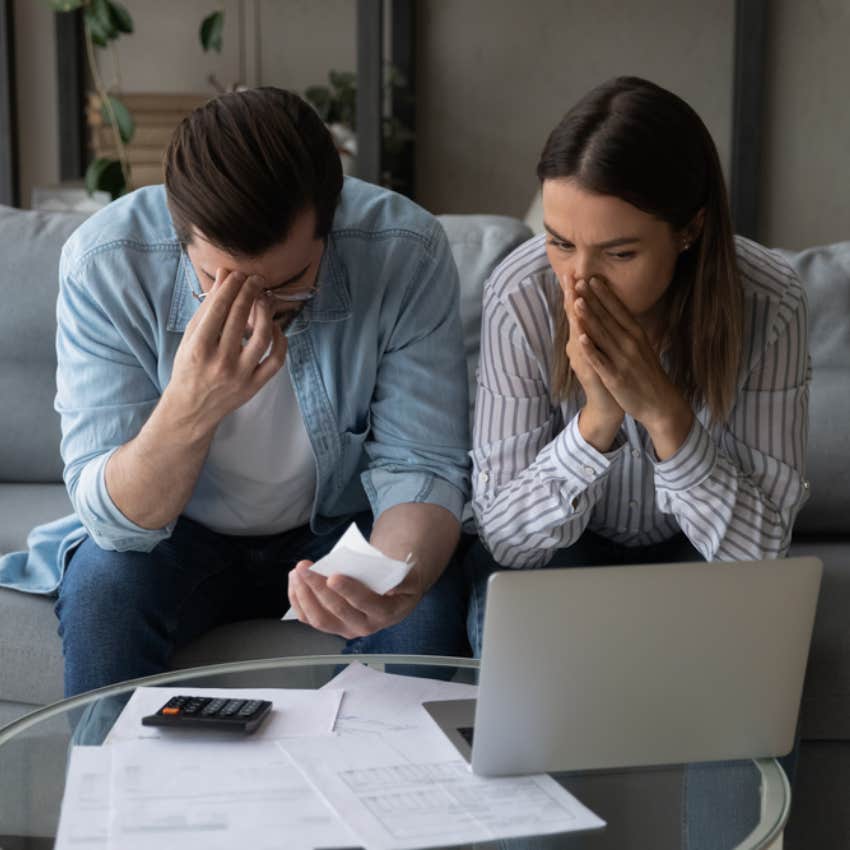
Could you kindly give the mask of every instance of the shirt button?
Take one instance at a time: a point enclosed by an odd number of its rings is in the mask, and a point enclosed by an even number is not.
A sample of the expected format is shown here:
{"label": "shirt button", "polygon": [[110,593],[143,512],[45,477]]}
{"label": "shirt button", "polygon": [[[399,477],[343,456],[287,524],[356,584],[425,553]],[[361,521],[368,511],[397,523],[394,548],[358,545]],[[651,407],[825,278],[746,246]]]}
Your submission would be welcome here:
{"label": "shirt button", "polygon": [[639,449],[634,448],[631,452],[633,458],[638,459],[640,458],[642,453]]}
{"label": "shirt button", "polygon": [[489,480],[489,474],[486,472],[481,472],[479,475],[479,481],[482,483],[487,483]]}
{"label": "shirt button", "polygon": [[810,483],[807,481],[803,481],[803,488],[807,490],[810,488]]}
{"label": "shirt button", "polygon": [[595,468],[591,466],[586,466],[583,470],[589,475],[594,475],[596,472]]}
{"label": "shirt button", "polygon": [[629,504],[630,509],[634,509],[638,506],[638,502],[635,500],[630,500],[628,504]]}

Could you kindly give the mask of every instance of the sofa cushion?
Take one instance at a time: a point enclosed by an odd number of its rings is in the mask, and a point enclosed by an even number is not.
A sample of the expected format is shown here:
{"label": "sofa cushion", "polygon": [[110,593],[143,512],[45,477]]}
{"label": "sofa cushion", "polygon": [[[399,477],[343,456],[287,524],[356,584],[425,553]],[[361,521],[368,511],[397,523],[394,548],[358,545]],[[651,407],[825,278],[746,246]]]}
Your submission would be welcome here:
{"label": "sofa cushion", "polygon": [[483,288],[489,274],[508,254],[532,236],[530,229],[517,219],[502,216],[484,215],[444,215],[438,217],[446,233],[459,274],[460,284],[460,307],[469,386],[470,423],[476,394],[476,376],[480,347],[480,334]]}
{"label": "sofa cushion", "polygon": [[59,418],[53,409],[55,390],[55,305],[58,288],[58,260],[63,243],[85,217],[78,214],[27,212],[0,206],[0,299],[4,308],[0,312],[0,397],[4,402],[0,407],[0,481],[53,482],[61,480],[62,466],[59,451]]}
{"label": "sofa cushion", "polygon": [[63,695],[63,665],[60,639],[57,633],[58,622],[53,611],[55,598],[0,588],[0,696],[1,700],[42,705],[61,699]]}
{"label": "sofa cushion", "polygon": [[850,241],[812,248],[797,253],[780,251],[794,267],[804,284],[809,300],[809,342],[813,367],[810,404],[810,422],[807,461],[807,476],[811,485],[811,498],[798,517],[796,531],[804,533],[847,533],[850,528],[850,393]]}
{"label": "sofa cushion", "polygon": [[[822,367],[814,369],[810,392],[809,417],[810,421],[807,457],[807,477],[810,483],[811,497],[800,512],[795,525],[795,532],[805,534],[849,534],[850,530],[850,370]],[[846,323],[850,325],[849,313]]]}
{"label": "sofa cushion", "polygon": [[[0,295],[5,305],[0,317],[0,398],[16,399],[16,404],[0,406],[0,429],[6,438],[0,444],[0,481],[40,482],[61,480],[61,461],[59,455],[59,419],[52,406],[55,393],[55,303],[58,284],[58,259],[63,243],[85,217],[77,214],[29,212],[0,206]],[[474,401],[483,285],[490,271],[511,251],[531,236],[531,231],[519,221],[510,217],[446,215],[439,218],[446,232],[461,280],[461,307],[470,389],[470,406]]]}
{"label": "sofa cushion", "polygon": [[812,555],[822,560],[824,569],[814,628],[801,709],[802,737],[806,740],[840,739],[850,741],[850,629],[848,625],[848,612],[850,608],[850,543],[845,539],[833,540],[796,538],[790,549],[790,556]]}
{"label": "sofa cushion", "polygon": [[73,509],[64,484],[32,484],[0,483],[0,555],[13,551],[25,550],[27,537],[30,530],[37,525],[51,521],[71,513]]}
{"label": "sofa cushion", "polygon": [[334,654],[342,651],[344,640],[337,636],[320,632],[300,622],[283,622],[273,619],[254,619],[219,626],[176,652],[172,662],[174,668],[194,667],[242,660],[320,654]]}

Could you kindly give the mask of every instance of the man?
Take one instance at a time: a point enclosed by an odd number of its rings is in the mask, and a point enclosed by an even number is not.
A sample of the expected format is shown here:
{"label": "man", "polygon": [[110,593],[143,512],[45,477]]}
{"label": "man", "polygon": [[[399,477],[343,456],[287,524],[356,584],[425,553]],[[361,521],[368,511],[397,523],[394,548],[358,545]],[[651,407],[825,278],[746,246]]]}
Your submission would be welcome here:
{"label": "man", "polygon": [[[165,185],[133,192],[92,217],[66,243],[59,266],[57,410],[61,413],[65,479],[79,524],[62,526],[61,566],[66,566],[56,607],[63,644],[67,695],[165,669],[174,649],[219,623],[249,617],[282,615],[290,603],[301,621],[348,639],[347,650],[456,653],[462,642],[462,593],[447,566],[458,539],[460,511],[467,494],[467,403],[456,272],[445,236],[435,219],[400,195],[343,177],[332,138],[312,108],[291,92],[263,88],[217,97],[190,115],[176,131],[165,157]],[[326,579],[306,569],[330,549],[354,517],[384,554],[416,563],[403,583],[382,597],[342,574]]]}

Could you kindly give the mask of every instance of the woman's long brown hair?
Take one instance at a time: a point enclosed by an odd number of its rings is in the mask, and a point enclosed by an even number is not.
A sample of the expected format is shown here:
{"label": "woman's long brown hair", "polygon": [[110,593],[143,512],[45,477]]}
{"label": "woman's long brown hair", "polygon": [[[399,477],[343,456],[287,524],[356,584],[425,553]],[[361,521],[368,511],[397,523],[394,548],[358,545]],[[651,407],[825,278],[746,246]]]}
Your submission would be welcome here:
{"label": "woman's long brown hair", "polygon": [[[724,422],[734,404],[743,336],[743,296],[735,259],[735,249],[725,185],[717,151],[705,125],[693,109],[680,98],[650,82],[634,77],[619,77],[593,90],[571,109],[549,136],[536,170],[540,180],[573,178],[587,191],[617,197],[683,231],[704,210],[703,227],[689,249],[680,254],[673,279],[663,300],[665,337],[660,348],[669,354],[669,376],[694,409],[706,405],[713,423]],[[578,386],[565,351],[570,330],[560,298],[551,306],[556,320],[551,390],[555,398],[565,398]]]}

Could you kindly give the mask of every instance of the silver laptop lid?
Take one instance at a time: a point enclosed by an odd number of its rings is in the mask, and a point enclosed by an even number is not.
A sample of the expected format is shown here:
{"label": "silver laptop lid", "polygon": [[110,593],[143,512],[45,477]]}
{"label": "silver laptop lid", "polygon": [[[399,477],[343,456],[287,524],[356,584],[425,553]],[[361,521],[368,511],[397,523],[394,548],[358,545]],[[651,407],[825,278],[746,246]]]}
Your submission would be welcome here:
{"label": "silver laptop lid", "polygon": [[485,775],[604,768],[783,755],[792,748],[822,569],[816,557],[762,562],[693,563],[499,572],[489,580],[472,761],[473,771]]}

